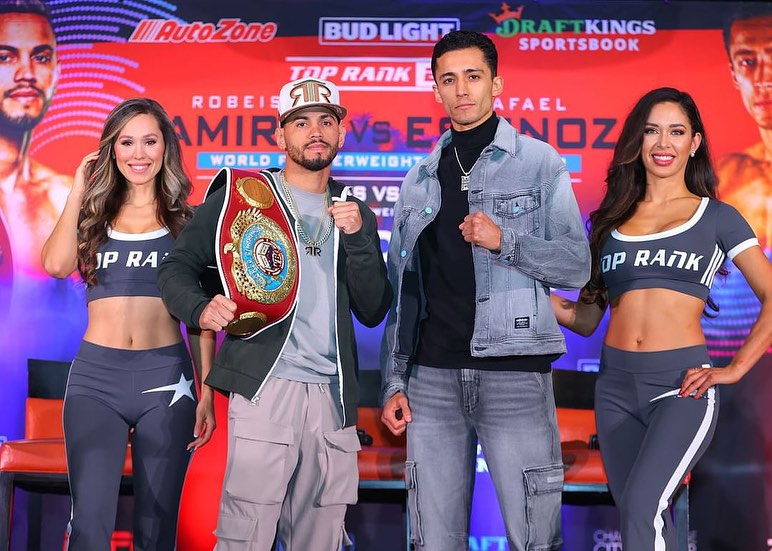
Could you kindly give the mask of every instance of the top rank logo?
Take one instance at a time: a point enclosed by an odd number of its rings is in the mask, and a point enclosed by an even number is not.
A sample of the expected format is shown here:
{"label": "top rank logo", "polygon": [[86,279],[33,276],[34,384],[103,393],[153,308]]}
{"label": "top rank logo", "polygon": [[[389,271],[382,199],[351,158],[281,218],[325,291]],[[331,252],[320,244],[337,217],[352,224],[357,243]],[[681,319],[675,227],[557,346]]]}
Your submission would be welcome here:
{"label": "top rank logo", "polygon": [[321,17],[319,21],[319,43],[325,45],[379,45],[400,46],[433,45],[443,36],[451,31],[460,29],[460,18],[385,18]]}
{"label": "top rank logo", "polygon": [[[524,6],[520,5],[515,9],[503,1],[500,12],[488,12],[497,25],[495,33],[504,38],[518,37],[519,50],[572,51],[639,51],[639,35],[656,35],[656,23],[652,20],[602,19],[530,19],[523,17]],[[559,38],[550,35],[564,35]],[[630,39],[626,35],[636,37]]]}
{"label": "top rank logo", "polygon": [[130,37],[128,42],[153,43],[184,43],[263,42],[270,42],[277,35],[278,25],[274,22],[260,22],[244,23],[238,18],[222,18],[216,24],[198,21],[190,23],[182,23],[174,20],[156,19],[147,19],[140,22]]}

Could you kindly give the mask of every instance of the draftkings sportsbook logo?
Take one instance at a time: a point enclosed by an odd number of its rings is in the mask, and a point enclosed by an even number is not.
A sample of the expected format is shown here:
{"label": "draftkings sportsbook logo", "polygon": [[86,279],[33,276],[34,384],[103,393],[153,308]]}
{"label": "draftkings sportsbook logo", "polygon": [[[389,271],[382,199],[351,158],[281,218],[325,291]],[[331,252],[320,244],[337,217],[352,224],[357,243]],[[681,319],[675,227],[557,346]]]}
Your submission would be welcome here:
{"label": "draftkings sportsbook logo", "polygon": [[656,35],[656,25],[654,20],[603,19],[530,19],[524,16],[524,5],[520,5],[513,9],[504,1],[499,12],[490,12],[489,16],[498,24],[494,32],[502,38],[516,38],[519,51],[603,52],[601,51],[631,52],[640,51],[640,37]]}

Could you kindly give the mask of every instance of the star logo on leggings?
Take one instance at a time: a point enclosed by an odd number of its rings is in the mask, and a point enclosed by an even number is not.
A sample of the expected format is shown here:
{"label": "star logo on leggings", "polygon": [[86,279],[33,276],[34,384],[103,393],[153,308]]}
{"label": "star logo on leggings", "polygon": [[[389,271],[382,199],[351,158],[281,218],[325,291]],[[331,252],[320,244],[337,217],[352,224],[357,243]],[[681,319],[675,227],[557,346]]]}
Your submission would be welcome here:
{"label": "star logo on leggings", "polygon": [[191,400],[195,401],[191,389],[193,383],[193,379],[189,380],[186,379],[182,373],[178,382],[171,385],[167,385],[143,391],[142,393],[159,392],[173,391],[174,393],[169,408],[185,396],[189,397]]}

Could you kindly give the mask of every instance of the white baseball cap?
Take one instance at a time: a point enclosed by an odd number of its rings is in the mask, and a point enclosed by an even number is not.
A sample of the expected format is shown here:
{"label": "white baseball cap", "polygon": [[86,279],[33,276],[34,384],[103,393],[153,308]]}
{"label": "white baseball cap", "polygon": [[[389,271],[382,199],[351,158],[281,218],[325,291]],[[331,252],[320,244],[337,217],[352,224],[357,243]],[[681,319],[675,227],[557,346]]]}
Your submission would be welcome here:
{"label": "white baseball cap", "polygon": [[346,116],[347,110],[340,105],[340,96],[337,86],[331,82],[312,78],[303,78],[285,84],[281,89],[279,96],[278,119],[282,126],[290,115],[302,109],[313,107],[322,107],[331,111],[340,121]]}

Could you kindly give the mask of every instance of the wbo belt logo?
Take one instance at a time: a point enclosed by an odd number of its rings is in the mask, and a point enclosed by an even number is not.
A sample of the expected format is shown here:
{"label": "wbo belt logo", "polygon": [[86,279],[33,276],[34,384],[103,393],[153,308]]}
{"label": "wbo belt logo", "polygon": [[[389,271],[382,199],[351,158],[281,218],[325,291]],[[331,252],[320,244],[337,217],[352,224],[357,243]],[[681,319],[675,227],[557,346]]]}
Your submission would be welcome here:
{"label": "wbo belt logo", "polygon": [[276,221],[264,214],[275,202],[269,187],[262,181],[254,177],[249,176],[240,178],[236,182],[236,189],[251,207],[238,212],[230,225],[231,241],[223,246],[223,253],[233,255],[232,275],[238,290],[250,300],[265,304],[273,304],[283,301],[288,297],[296,283],[297,262],[296,253],[288,235]]}
{"label": "wbo belt logo", "polygon": [[297,249],[289,219],[275,192],[276,183],[269,172],[254,173],[225,167],[214,177],[206,195],[226,185],[226,195],[218,220],[216,247],[218,272],[225,296],[236,302],[235,318],[226,326],[226,331],[235,336],[249,338],[258,332],[286,318],[294,306],[299,284],[299,271]]}

